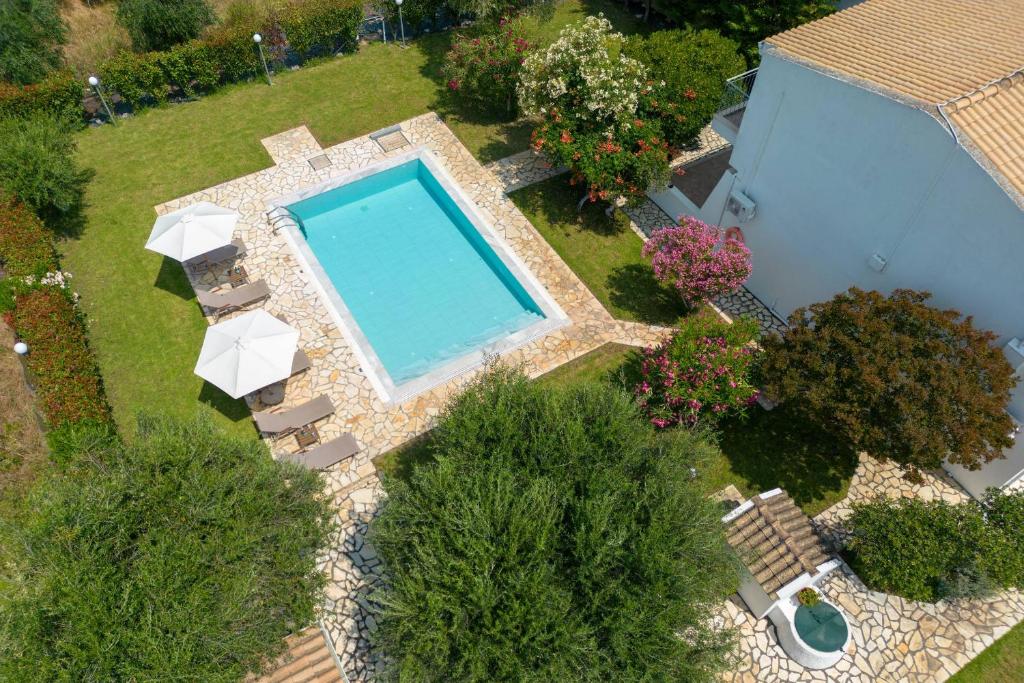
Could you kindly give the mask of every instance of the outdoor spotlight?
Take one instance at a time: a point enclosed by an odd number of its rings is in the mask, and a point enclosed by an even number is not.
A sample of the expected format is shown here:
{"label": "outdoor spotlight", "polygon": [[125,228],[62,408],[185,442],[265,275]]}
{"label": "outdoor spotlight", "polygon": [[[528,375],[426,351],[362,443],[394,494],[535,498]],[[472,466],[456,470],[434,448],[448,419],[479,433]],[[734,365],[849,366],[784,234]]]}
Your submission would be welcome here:
{"label": "outdoor spotlight", "polygon": [[29,349],[28,345],[25,343],[20,341],[15,343],[13,348],[14,352],[20,356],[23,356],[27,354]]}
{"label": "outdoor spotlight", "polygon": [[253,36],[253,41],[258,44],[262,42],[262,38],[261,34],[257,33],[256,32]]}

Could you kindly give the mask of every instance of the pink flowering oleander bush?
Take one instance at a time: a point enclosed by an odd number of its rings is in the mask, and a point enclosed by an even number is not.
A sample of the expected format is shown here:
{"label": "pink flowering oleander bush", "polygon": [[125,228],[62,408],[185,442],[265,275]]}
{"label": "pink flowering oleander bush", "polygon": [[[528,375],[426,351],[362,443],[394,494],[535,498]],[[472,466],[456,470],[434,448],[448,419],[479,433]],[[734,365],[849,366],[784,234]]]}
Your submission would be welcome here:
{"label": "pink flowering oleander bush", "polygon": [[522,65],[532,46],[525,38],[525,29],[521,18],[504,18],[498,23],[496,30],[477,37],[458,36],[454,44],[447,54],[443,68],[443,75],[450,91],[473,106],[483,110],[492,110],[502,105],[508,115],[514,117],[516,113],[516,89]]}
{"label": "pink flowering oleander bush", "polygon": [[749,249],[739,240],[731,237],[722,240],[722,230],[718,227],[707,224],[693,217],[682,217],[680,225],[661,228],[653,231],[643,250],[644,255],[651,259],[655,275],[659,281],[672,285],[689,304],[693,305],[737,290],[748,278],[752,269]]}
{"label": "pink flowering oleander bush", "polygon": [[691,426],[703,420],[715,420],[730,411],[741,411],[756,401],[759,393],[750,379],[758,328],[754,320],[740,319],[731,324],[721,320],[698,317],[688,321],[685,326],[658,347],[645,349],[641,362],[641,382],[634,388],[639,404],[656,427],[663,428],[681,424]]}

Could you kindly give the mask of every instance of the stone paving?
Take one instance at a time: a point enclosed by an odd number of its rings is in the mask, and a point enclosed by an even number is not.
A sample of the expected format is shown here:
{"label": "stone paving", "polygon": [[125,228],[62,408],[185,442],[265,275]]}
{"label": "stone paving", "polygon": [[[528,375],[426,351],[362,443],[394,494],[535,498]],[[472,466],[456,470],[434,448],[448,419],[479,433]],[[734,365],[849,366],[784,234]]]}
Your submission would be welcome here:
{"label": "stone paving", "polygon": [[[366,515],[378,490],[372,459],[426,431],[448,399],[476,375],[477,371],[466,373],[397,405],[386,405],[377,394],[319,296],[311,275],[302,270],[283,234],[276,233],[265,215],[267,201],[359,168],[392,155],[366,136],[323,149],[304,126],[262,140],[275,166],[154,207],[159,215],[204,200],[239,212],[237,234],[248,246],[242,262],[251,280],[264,279],[273,293],[263,308],[286,319],[300,331],[300,346],[310,358],[311,369],[287,381],[283,408],[300,404],[322,393],[331,397],[336,413],[316,424],[324,442],[351,431],[363,449],[358,455],[325,471],[326,483],[344,521],[337,541],[323,558],[324,571],[331,577],[324,621],[351,679],[371,679],[374,663],[360,655],[366,651],[366,633],[374,627],[364,610],[365,597],[377,569],[361,545]],[[570,324],[502,355],[503,360],[535,377],[611,341],[640,347],[656,343],[668,333],[668,329],[615,321],[506,196],[506,187],[553,171],[535,162],[498,165],[505,182],[480,165],[435,114],[425,114],[400,124],[411,145],[427,147],[478,207],[484,217],[556,301],[570,319]],[[188,275],[196,289],[226,286],[226,270]],[[290,438],[268,443],[275,455],[296,450],[297,444]],[[330,163],[315,169],[308,160],[325,154]],[[252,395],[246,399],[253,410],[265,408]]]}
{"label": "stone paving", "polygon": [[485,166],[495,177],[505,192],[509,193],[566,172],[567,168],[553,165],[542,155],[532,150],[527,150],[489,163]]}
{"label": "stone paving", "polygon": [[[819,585],[825,596],[844,610],[852,630],[852,643],[848,654],[834,668],[822,671],[806,670],[788,657],[778,644],[768,619],[755,620],[737,596],[725,604],[720,614],[720,623],[737,629],[739,636],[738,662],[724,680],[734,683],[759,681],[814,682],[839,681],[855,683],[912,681],[941,683],[1024,618],[1024,598],[1019,591],[1008,591],[983,600],[923,603],[869,590],[845,564]],[[813,521],[826,538],[835,543],[843,536],[842,522],[850,512],[852,503],[876,497],[940,499],[956,504],[969,498],[945,473],[924,473],[924,481],[916,486],[903,478],[900,468],[863,455],[850,483],[848,495],[840,502],[816,516]]]}

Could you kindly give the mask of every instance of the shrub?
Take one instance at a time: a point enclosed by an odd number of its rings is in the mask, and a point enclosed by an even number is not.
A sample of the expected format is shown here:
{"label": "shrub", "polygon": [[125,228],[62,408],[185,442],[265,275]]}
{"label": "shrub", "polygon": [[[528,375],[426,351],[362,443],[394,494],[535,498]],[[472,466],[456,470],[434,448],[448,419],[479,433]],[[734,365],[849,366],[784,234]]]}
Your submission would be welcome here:
{"label": "shrub", "polygon": [[[1024,530],[1024,520],[1012,514],[1010,524],[1002,525],[998,514],[986,516],[984,507],[972,500],[954,506],[942,501],[925,501],[915,498],[896,501],[884,499],[854,505],[854,511],[847,523],[850,534],[847,544],[853,568],[869,587],[917,600],[933,601],[944,598],[965,598],[982,596],[995,588],[1020,587],[1022,576],[1013,572],[1012,567],[1021,567],[1024,560],[1020,538]],[[1024,508],[1024,493],[996,494],[994,506],[1019,511]]]}
{"label": "shrub", "polygon": [[18,549],[3,555],[11,582],[0,600],[0,639],[8,646],[0,664],[0,680],[33,681],[188,680],[233,683],[283,651],[285,634],[312,621],[321,602],[325,577],[317,567],[317,552],[327,545],[331,514],[318,474],[272,460],[264,446],[254,439],[229,437],[206,419],[178,422],[165,418],[144,418],[130,441],[100,444],[40,480],[32,490],[19,528],[4,527],[3,547]]}
{"label": "shrub", "polygon": [[167,51],[156,54],[155,60],[168,83],[177,87],[188,97],[196,97],[200,91],[212,90],[219,82],[219,72],[216,64],[213,60],[211,50],[201,41],[191,41],[175,46]]}
{"label": "shrub", "polygon": [[260,30],[259,25],[237,24],[231,26],[217,27],[211,30],[204,41],[209,49],[211,58],[219,67],[222,81],[236,81],[250,77],[261,67],[257,49],[252,40],[252,35]]}
{"label": "shrub", "polygon": [[758,392],[749,379],[758,331],[756,320],[740,319],[731,324],[721,320],[698,316],[688,320],[672,337],[657,347],[645,349],[641,363],[641,381],[635,389],[639,404],[656,427],[662,428],[680,424],[693,425],[702,419],[715,419],[730,411],[742,410],[756,400]]}
{"label": "shrub", "polygon": [[146,53],[140,54],[124,51],[103,63],[100,68],[101,76],[105,85],[119,94],[124,101],[134,108],[140,107],[145,101],[150,99],[158,103],[166,101],[169,89],[168,77],[161,65],[160,53]]}
{"label": "shrub", "polygon": [[[40,286],[17,296],[14,309],[9,315],[11,324],[18,336],[28,344],[27,366],[34,379],[41,409],[50,427],[59,427],[65,423],[91,419],[105,422],[110,420],[110,413],[97,366],[88,344],[85,324],[66,290],[58,284]],[[63,275],[50,279],[58,283],[63,281]]]}
{"label": "shrub", "polygon": [[492,110],[502,106],[509,117],[514,118],[516,111],[516,88],[522,63],[531,46],[525,38],[525,28],[521,18],[501,20],[496,29],[477,37],[458,35],[446,56],[443,68],[443,77],[451,91],[477,108],[484,110]]}
{"label": "shrub", "polygon": [[385,479],[388,498],[371,529],[371,540],[388,568],[390,581],[372,596],[383,604],[377,640],[393,664],[392,677],[402,680],[516,681],[527,671],[531,680],[710,680],[723,668],[730,649],[729,634],[712,628],[709,619],[719,602],[736,587],[737,574],[723,537],[720,512],[688,469],[713,455],[713,448],[686,431],[656,434],[644,421],[628,394],[593,385],[558,391],[531,382],[518,372],[497,368],[452,401],[426,443],[437,464],[417,467],[408,481]]}
{"label": "shrub", "polygon": [[[402,15],[405,25],[405,31],[407,36],[418,34],[423,29],[425,24],[429,24],[430,28],[434,27],[437,19],[450,11],[450,4],[448,0],[410,0],[402,6]],[[370,6],[373,11],[384,17],[390,27],[394,27],[393,31],[389,27],[389,36],[394,37],[399,36],[399,12],[394,0],[370,0]]]}
{"label": "shrub", "polygon": [[75,158],[76,146],[72,131],[67,123],[38,115],[27,119],[12,119],[0,120],[0,189],[5,189],[31,208],[46,221],[52,223],[78,211],[81,206],[84,188],[90,174],[79,167]]}
{"label": "shrub", "polygon": [[52,459],[61,466],[68,466],[77,459],[94,456],[107,450],[118,443],[118,436],[113,423],[105,420],[85,419],[75,422],[66,422],[48,431],[46,437]]}
{"label": "shrub", "polygon": [[987,550],[984,564],[985,570],[999,585],[1024,586],[1024,492],[1006,493],[991,488],[983,502],[983,509],[987,521],[996,532],[994,541]]}
{"label": "shrub", "polygon": [[624,45],[623,53],[645,64],[651,80],[659,83],[654,97],[640,101],[646,118],[660,118],[664,136],[674,148],[691,143],[711,120],[718,109],[727,79],[746,70],[746,60],[737,52],[738,44],[711,30],[695,31],[672,30],[655,32],[648,36],[631,36]]}
{"label": "shrub", "polygon": [[280,25],[292,50],[304,57],[318,47],[333,52],[336,48],[354,46],[358,29],[363,19],[363,4],[354,0],[304,0],[303,2],[289,6],[280,16]]}
{"label": "shrub", "polygon": [[139,51],[166,50],[175,45],[198,37],[203,28],[215,22],[215,15],[207,0],[119,0],[115,16],[131,37],[134,48]]}
{"label": "shrub", "polygon": [[709,225],[690,215],[680,219],[680,225],[655,229],[643,248],[643,254],[651,259],[655,275],[658,280],[673,286],[687,303],[694,305],[734,292],[744,283],[751,273],[750,250],[739,240],[732,237],[723,238],[719,227]]}
{"label": "shrub", "polygon": [[62,61],[61,46],[64,42],[66,28],[60,16],[58,4],[55,0],[0,0],[0,81],[9,81],[20,86],[42,81],[50,71],[59,67]]}
{"label": "shrub", "polygon": [[909,468],[937,468],[946,459],[972,469],[1001,456],[1002,449],[1011,446],[1012,420],[1005,411],[1014,383],[1013,372],[991,332],[974,328],[972,319],[952,310],[942,310],[926,305],[931,294],[898,289],[889,296],[853,288],[827,301],[793,311],[785,334],[766,338],[760,372],[765,393],[783,402],[825,430],[880,459],[892,459]]}
{"label": "shrub", "polygon": [[16,199],[0,196],[0,261],[5,278],[21,278],[29,276],[41,276],[48,272],[56,271],[58,266],[51,233],[28,207]]}
{"label": "shrub", "polygon": [[814,588],[806,587],[797,592],[797,597],[800,604],[807,607],[813,607],[819,604],[821,599],[819,594]]}
{"label": "shrub", "polygon": [[11,118],[29,118],[40,115],[46,115],[74,124],[82,120],[82,108],[81,104],[83,92],[82,84],[68,71],[53,72],[37,84],[20,86],[0,82],[0,119]]}

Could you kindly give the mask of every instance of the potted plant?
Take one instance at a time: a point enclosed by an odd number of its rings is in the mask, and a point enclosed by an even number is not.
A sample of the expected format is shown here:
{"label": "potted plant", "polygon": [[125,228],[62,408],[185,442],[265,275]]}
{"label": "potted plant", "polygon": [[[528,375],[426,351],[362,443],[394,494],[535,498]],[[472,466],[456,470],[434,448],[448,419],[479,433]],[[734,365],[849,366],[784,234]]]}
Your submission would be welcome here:
{"label": "potted plant", "polygon": [[820,603],[821,599],[819,593],[814,588],[806,587],[797,592],[797,597],[798,601],[802,606],[809,607],[813,607]]}

